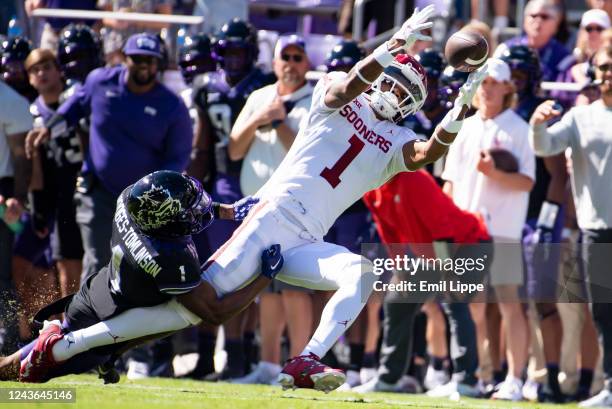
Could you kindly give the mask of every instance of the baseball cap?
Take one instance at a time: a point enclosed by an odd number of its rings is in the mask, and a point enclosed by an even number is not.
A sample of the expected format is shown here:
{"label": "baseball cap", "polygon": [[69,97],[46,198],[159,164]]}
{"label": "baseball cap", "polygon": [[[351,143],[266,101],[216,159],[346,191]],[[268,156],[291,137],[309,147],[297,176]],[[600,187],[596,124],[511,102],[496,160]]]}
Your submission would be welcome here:
{"label": "baseball cap", "polygon": [[161,46],[156,36],[145,33],[138,33],[140,34],[135,34],[129,37],[123,49],[124,55],[147,55],[162,59]]}
{"label": "baseball cap", "polygon": [[289,35],[284,35],[279,38],[276,44],[275,50],[274,54],[275,58],[279,58],[282,52],[289,46],[293,45],[299,47],[305,54],[306,50],[305,41],[301,36],[294,34]]}
{"label": "baseball cap", "polygon": [[592,9],[585,12],[581,20],[580,27],[584,28],[591,24],[595,24],[606,29],[610,28],[611,26],[610,18],[606,12],[600,9]]}
{"label": "baseball cap", "polygon": [[491,58],[486,62],[487,68],[487,74],[491,77],[500,82],[507,81],[511,81],[511,71],[507,63],[500,59],[496,58]]}

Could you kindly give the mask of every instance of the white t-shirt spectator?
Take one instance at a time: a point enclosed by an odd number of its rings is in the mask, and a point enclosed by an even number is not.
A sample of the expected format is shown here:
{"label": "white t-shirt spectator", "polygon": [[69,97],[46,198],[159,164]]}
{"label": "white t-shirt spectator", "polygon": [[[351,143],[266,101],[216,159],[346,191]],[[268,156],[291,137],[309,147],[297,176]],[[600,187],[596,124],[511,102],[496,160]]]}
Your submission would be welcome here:
{"label": "white t-shirt spectator", "polygon": [[470,211],[485,211],[488,216],[489,233],[493,236],[511,239],[520,239],[526,216],[529,196],[528,192],[507,189],[477,170],[477,166],[482,150],[494,148],[506,149],[514,154],[518,161],[520,173],[535,180],[535,156],[528,140],[529,125],[509,108],[493,119],[483,120],[478,113],[465,120],[462,128],[449,150],[442,178],[453,183],[453,200],[460,208]]}
{"label": "white t-shirt spectator", "polygon": [[9,146],[7,140],[7,135],[17,134],[26,132],[32,129],[33,119],[30,113],[28,100],[23,97],[3,82],[0,80],[0,178],[14,176],[14,173]]}
{"label": "white t-shirt spectator", "polygon": [[[265,126],[256,130],[254,138],[243,161],[240,178],[241,189],[244,195],[253,195],[268,181],[287,153],[287,151],[278,137],[277,131],[271,126]],[[307,83],[305,85],[290,95],[282,97],[294,106],[287,114],[285,123],[296,135],[301,127],[305,126],[312,99],[312,86]],[[235,127],[244,122],[257,111],[270,104],[277,95],[277,84],[272,84],[253,92],[247,100],[233,127]]]}

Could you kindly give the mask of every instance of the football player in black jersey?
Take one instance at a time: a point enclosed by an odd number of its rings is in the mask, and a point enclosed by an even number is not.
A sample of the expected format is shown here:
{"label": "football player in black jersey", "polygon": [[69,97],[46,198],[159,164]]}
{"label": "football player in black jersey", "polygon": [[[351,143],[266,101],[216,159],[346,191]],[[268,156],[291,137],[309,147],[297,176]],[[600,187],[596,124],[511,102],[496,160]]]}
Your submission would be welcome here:
{"label": "football player in black jersey", "polygon": [[[248,197],[232,205],[214,203],[197,180],[173,171],[158,171],[146,176],[124,190],[117,201],[111,244],[112,258],[108,265],[82,283],[79,291],[44,308],[35,317],[36,322],[65,311],[64,323],[47,321],[38,339],[0,362],[0,379],[15,379],[20,362],[20,380],[27,382],[39,382],[70,373],[79,373],[101,365],[104,369],[112,368],[111,364],[120,352],[145,340],[137,340],[126,343],[113,335],[113,328],[102,322],[132,308],[174,305],[192,324],[197,323],[194,315],[174,300],[174,296],[187,293],[197,286],[206,284],[201,281],[199,263],[191,235],[205,229],[215,218],[243,220],[257,200]],[[283,262],[279,246],[275,245],[262,254],[262,274],[249,285],[230,295],[219,299],[211,285],[208,300],[202,300],[208,307],[210,324],[217,325],[245,308],[279,271]],[[93,328],[99,323],[104,328],[100,335],[105,339],[100,345],[107,344],[109,336],[113,342],[110,346],[75,352],[74,331],[88,327]],[[116,372],[105,373],[105,381],[116,380]],[[133,326],[155,325],[139,322]],[[164,320],[161,314],[157,320]]]}

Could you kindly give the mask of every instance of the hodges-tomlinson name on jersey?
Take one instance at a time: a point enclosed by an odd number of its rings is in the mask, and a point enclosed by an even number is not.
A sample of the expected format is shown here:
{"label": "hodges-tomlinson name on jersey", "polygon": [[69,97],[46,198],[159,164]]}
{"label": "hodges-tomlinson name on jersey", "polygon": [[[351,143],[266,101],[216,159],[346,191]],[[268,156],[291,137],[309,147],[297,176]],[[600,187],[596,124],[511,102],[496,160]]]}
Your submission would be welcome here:
{"label": "hodges-tomlinson name on jersey", "polygon": [[143,244],[133,226],[131,226],[127,214],[123,200],[118,200],[115,216],[116,229],[122,234],[121,239],[132,256],[141,268],[148,274],[154,277],[161,271],[161,267],[159,266]]}

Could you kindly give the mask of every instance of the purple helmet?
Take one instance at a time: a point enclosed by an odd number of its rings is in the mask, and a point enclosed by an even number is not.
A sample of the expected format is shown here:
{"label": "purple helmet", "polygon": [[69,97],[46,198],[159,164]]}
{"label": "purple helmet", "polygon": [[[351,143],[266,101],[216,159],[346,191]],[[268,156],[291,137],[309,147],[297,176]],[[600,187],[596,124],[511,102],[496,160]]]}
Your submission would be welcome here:
{"label": "purple helmet", "polygon": [[257,59],[258,54],[257,33],[252,25],[240,19],[235,18],[224,25],[216,35],[213,44],[213,56],[229,78],[242,78],[252,70]]}
{"label": "purple helmet", "polygon": [[103,57],[101,44],[98,36],[89,26],[82,24],[71,24],[62,29],[60,34],[58,48],[58,58],[61,69],[66,79],[83,82],[88,74],[93,70],[103,65],[104,61]]}
{"label": "purple helmet", "polygon": [[28,76],[24,64],[25,60],[32,49],[32,44],[27,38],[18,36],[4,41],[2,45],[2,52],[0,62],[0,73],[3,80],[20,94],[32,101],[36,96],[36,92],[29,83]]}
{"label": "purple helmet", "polygon": [[187,83],[191,83],[196,76],[208,72],[215,71],[216,64],[212,56],[211,44],[210,37],[202,32],[195,35],[187,37],[184,44],[179,51],[179,65],[182,76]]}

